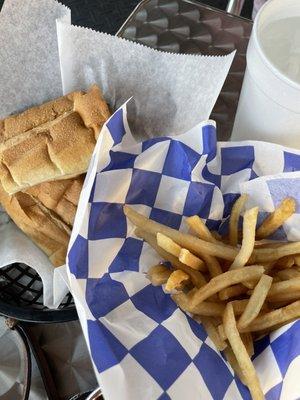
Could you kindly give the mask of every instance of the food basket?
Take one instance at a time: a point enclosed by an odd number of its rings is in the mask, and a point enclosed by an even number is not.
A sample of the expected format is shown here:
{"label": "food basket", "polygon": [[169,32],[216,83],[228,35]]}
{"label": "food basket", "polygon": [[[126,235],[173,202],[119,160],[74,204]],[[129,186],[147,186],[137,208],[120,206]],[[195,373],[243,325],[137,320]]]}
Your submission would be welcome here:
{"label": "food basket", "polygon": [[[164,51],[182,53],[212,55],[224,55],[236,49],[237,53],[220,95],[213,110],[211,117],[217,121],[219,140],[228,140],[233,123],[246,64],[246,49],[252,27],[252,21],[213,8],[193,0],[143,0],[132,13],[118,32],[118,36]],[[49,310],[43,306],[42,282],[38,274],[28,266],[20,264],[13,264],[0,270],[0,314],[22,321],[39,322],[47,323],[68,321],[78,318],[71,294],[66,296],[58,310]],[[69,5],[66,0],[64,4],[72,6],[72,20],[74,24],[91,26],[91,21],[98,17],[99,11],[95,3],[94,13],[89,6],[89,13],[83,18],[79,0]]]}

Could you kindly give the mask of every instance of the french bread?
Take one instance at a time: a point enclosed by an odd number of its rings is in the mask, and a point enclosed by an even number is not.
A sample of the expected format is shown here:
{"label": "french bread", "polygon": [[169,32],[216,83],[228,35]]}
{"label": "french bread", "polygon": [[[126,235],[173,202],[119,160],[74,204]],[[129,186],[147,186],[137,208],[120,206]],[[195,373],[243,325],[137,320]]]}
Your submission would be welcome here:
{"label": "french bread", "polygon": [[97,139],[101,128],[110,115],[108,107],[98,87],[94,85],[86,92],[74,92],[55,100],[30,109],[20,114],[8,117],[0,122],[0,182],[4,190],[10,195],[44,182],[75,177],[86,172]]}
{"label": "french bread", "polygon": [[70,236],[70,229],[63,221],[59,220],[56,216],[52,216],[51,212],[46,211],[44,207],[39,205],[29,194],[21,192],[15,194],[11,196],[7,194],[0,184],[0,202],[8,214],[20,229],[33,240],[33,242],[45,252],[54,266],[56,267],[64,264],[66,256],[68,244]]}
{"label": "french bread", "polygon": [[42,207],[42,206],[49,210],[60,219],[68,226],[72,228],[77,208],[78,202],[84,179],[84,174],[76,178],[42,183],[26,190],[25,193],[31,196],[34,201]]}

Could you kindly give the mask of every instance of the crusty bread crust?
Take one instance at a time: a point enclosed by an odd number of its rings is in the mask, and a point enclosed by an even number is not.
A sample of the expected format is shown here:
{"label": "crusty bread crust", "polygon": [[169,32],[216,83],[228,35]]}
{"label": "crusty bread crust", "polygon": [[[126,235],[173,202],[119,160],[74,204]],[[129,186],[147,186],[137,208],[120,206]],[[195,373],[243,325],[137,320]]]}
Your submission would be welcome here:
{"label": "crusty bread crust", "polygon": [[77,178],[48,182],[43,183],[30,188],[25,191],[28,195],[30,195],[35,202],[40,205],[51,211],[67,225],[71,228],[73,224],[82,187],[84,178],[83,174]]}
{"label": "crusty bread crust", "polygon": [[6,211],[19,228],[26,234],[47,254],[50,260],[56,267],[64,264],[69,240],[84,179],[84,176],[80,176],[74,179],[65,180],[42,183],[23,192],[19,192],[13,195],[8,195],[0,184],[0,202]]}
{"label": "crusty bread crust", "polygon": [[4,190],[9,194],[13,194],[30,187],[45,182],[77,176],[86,172],[97,138],[102,127],[111,114],[98,86],[94,85],[86,93],[80,92],[74,92],[66,96],[30,109],[20,114],[12,116],[0,121],[0,182]]}
{"label": "crusty bread crust", "polygon": [[33,200],[31,196],[25,193],[21,192],[11,196],[6,193],[0,185],[0,201],[9,215],[19,228],[33,240],[47,255],[53,264],[56,267],[64,264],[70,235],[70,228],[61,221],[58,222],[57,220],[53,218]]}

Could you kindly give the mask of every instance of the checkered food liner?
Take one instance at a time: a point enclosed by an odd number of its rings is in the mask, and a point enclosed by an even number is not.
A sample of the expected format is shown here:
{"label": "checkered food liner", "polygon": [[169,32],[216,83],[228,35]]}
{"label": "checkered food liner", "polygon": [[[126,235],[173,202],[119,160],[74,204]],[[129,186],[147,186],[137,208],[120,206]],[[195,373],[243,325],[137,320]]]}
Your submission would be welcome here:
{"label": "checkered food liner", "polygon": [[[300,205],[300,152],[264,142],[216,143],[216,124],[212,121],[203,122],[184,134],[174,137],[157,137],[138,144],[134,141],[128,127],[126,105],[117,110],[103,128],[92,159],[81,197],[68,254],[69,275],[72,289],[99,383],[107,400],[202,399],[250,399],[249,393],[211,342],[202,326],[178,309],[161,287],[152,287],[144,273],[160,259],[148,245],[134,235],[134,228],[123,213],[123,205],[128,204],[152,219],[186,232],[185,217],[196,214],[203,218],[211,229],[224,229],[233,203],[241,191],[250,193],[249,203],[260,205],[261,216],[270,211],[287,195],[295,197]],[[294,322],[255,343],[254,362],[267,400],[300,398],[300,339],[300,322]],[[300,208],[275,235],[276,238],[294,240],[300,238],[299,225]]]}

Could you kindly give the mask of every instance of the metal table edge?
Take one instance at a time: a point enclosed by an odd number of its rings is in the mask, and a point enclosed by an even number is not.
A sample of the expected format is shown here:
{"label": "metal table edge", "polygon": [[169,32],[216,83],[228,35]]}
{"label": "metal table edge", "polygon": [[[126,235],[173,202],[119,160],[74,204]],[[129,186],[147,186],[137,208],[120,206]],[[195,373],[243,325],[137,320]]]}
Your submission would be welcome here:
{"label": "metal table edge", "polygon": [[[185,0],[185,2],[195,5],[201,6],[205,7],[205,8],[220,14],[225,14],[230,17],[235,19],[239,19],[248,22],[252,23],[253,21],[247,18],[229,13],[225,10],[222,10],[212,6],[206,4],[200,1],[196,0]],[[127,26],[127,25],[140,9],[144,7],[147,3],[151,2],[153,0],[142,0],[141,2],[137,4],[137,5],[125,21],[115,35],[119,37],[121,37],[125,30]]]}

